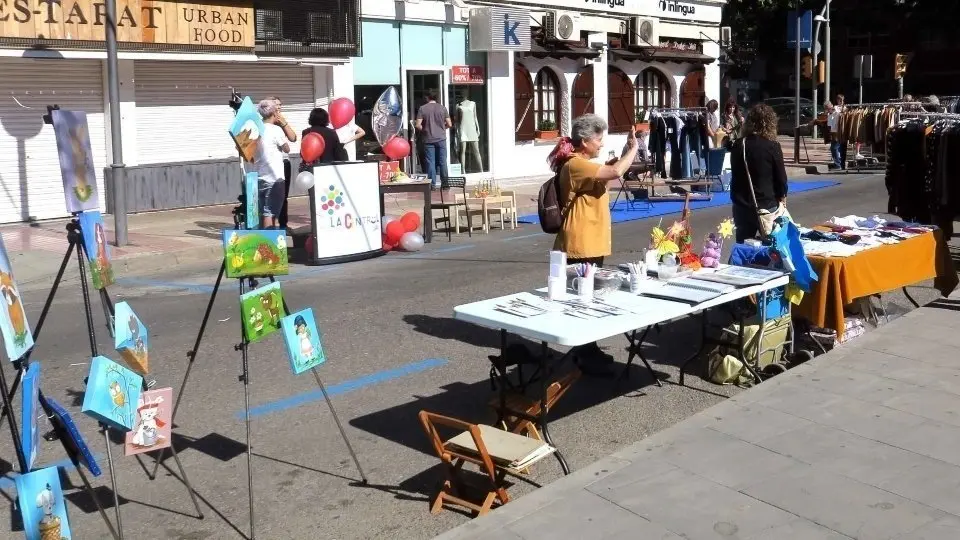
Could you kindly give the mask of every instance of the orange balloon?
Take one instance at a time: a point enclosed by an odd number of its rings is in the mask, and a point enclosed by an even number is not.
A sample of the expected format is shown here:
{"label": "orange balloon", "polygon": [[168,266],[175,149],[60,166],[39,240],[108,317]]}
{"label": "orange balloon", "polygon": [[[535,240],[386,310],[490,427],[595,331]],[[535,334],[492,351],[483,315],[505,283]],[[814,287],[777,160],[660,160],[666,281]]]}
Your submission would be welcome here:
{"label": "orange balloon", "polygon": [[300,150],[300,154],[305,163],[313,163],[322,156],[325,150],[325,141],[321,135],[310,132],[302,140]]}
{"label": "orange balloon", "polygon": [[400,221],[404,226],[406,232],[414,232],[419,228],[420,224],[420,217],[417,213],[413,212],[407,212],[402,216]]}

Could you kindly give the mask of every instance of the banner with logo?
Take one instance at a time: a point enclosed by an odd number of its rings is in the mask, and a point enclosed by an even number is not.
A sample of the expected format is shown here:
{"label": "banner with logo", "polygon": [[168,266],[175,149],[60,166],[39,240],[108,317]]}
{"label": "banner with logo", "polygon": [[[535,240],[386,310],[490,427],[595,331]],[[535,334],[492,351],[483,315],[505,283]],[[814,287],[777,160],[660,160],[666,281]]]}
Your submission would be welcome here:
{"label": "banner with logo", "polygon": [[379,168],[377,162],[355,162],[316,166],[313,171],[315,182],[313,193],[313,203],[316,235],[314,239],[315,259],[323,259],[337,257],[348,257],[382,249],[381,229]]}

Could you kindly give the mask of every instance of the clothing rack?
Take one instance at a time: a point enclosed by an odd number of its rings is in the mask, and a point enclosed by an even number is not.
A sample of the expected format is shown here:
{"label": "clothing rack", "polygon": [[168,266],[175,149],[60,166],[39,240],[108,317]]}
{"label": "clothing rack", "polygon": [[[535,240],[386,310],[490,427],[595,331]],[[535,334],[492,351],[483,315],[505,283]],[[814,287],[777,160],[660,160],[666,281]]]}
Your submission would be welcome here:
{"label": "clothing rack", "polygon": [[918,118],[925,117],[930,117],[951,120],[960,120],[960,114],[956,113],[935,113],[920,111],[905,111],[901,113],[901,118],[905,116]]}
{"label": "clothing rack", "polygon": [[854,108],[877,107],[892,107],[912,105],[921,105],[924,103],[918,102],[887,102],[883,103],[871,103],[849,104],[845,104],[843,108]]}
{"label": "clothing rack", "polygon": [[704,107],[695,107],[673,108],[664,108],[652,107],[648,109],[650,113],[679,112],[704,112],[708,110]]}

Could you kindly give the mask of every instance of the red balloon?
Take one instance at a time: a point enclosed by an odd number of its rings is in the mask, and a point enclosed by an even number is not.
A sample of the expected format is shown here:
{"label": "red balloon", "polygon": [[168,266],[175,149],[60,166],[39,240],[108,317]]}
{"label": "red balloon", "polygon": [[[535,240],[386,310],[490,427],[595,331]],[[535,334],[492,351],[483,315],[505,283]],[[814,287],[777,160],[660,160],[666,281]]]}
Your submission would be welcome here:
{"label": "red balloon", "polygon": [[402,216],[400,221],[404,226],[406,232],[413,232],[417,230],[420,224],[420,217],[417,213],[413,212],[407,212]]}
{"label": "red balloon", "polygon": [[325,150],[325,141],[321,135],[312,132],[303,137],[301,143],[300,154],[305,163],[312,163],[321,157]]}
{"label": "red balloon", "polygon": [[355,107],[352,101],[347,98],[337,98],[330,103],[329,110],[329,116],[331,124],[334,129],[338,129],[347,125],[354,120],[355,114]]}
{"label": "red balloon", "polygon": [[409,142],[405,138],[397,136],[392,136],[383,146],[383,152],[389,157],[394,160],[402,159],[408,156],[411,150]]}
{"label": "red balloon", "polygon": [[308,236],[306,240],[305,246],[305,250],[307,254],[308,259],[314,259],[314,239],[312,236]]}
{"label": "red balloon", "polygon": [[393,250],[396,246],[395,244],[390,243],[386,235],[387,234],[382,234],[382,249],[385,251],[389,251]]}
{"label": "red balloon", "polygon": [[402,222],[400,221],[395,221],[388,224],[386,228],[386,238],[391,244],[396,245],[400,242],[401,237],[407,232]]}

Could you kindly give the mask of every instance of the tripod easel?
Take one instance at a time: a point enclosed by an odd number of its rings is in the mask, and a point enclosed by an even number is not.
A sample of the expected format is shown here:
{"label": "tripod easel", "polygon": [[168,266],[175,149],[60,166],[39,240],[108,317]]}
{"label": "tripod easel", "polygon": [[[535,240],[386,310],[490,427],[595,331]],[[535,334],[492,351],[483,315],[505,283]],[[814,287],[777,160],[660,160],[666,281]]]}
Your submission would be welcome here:
{"label": "tripod easel", "polygon": [[[248,487],[248,497],[250,521],[250,540],[255,540],[255,529],[250,407],[249,400],[249,382],[248,355],[249,341],[241,325],[241,342],[233,347],[241,353],[241,373],[237,379],[243,383],[246,438],[246,448]],[[188,363],[181,386],[177,394],[170,422],[175,423],[176,416],[192,370],[222,281],[225,274],[227,261],[223,259],[215,284],[203,316],[193,348],[186,353]],[[350,454],[358,470],[363,484],[367,484],[368,480],[363,470],[316,368],[311,370]],[[240,229],[245,213],[244,207],[251,199],[245,195],[238,206],[233,209],[234,229]],[[243,278],[239,280],[239,294],[242,295],[258,287],[256,278]],[[157,457],[151,478],[155,477],[166,450],[162,450]],[[290,314],[285,298],[283,302],[284,312]],[[274,276],[268,276],[271,282],[275,281]]]}

